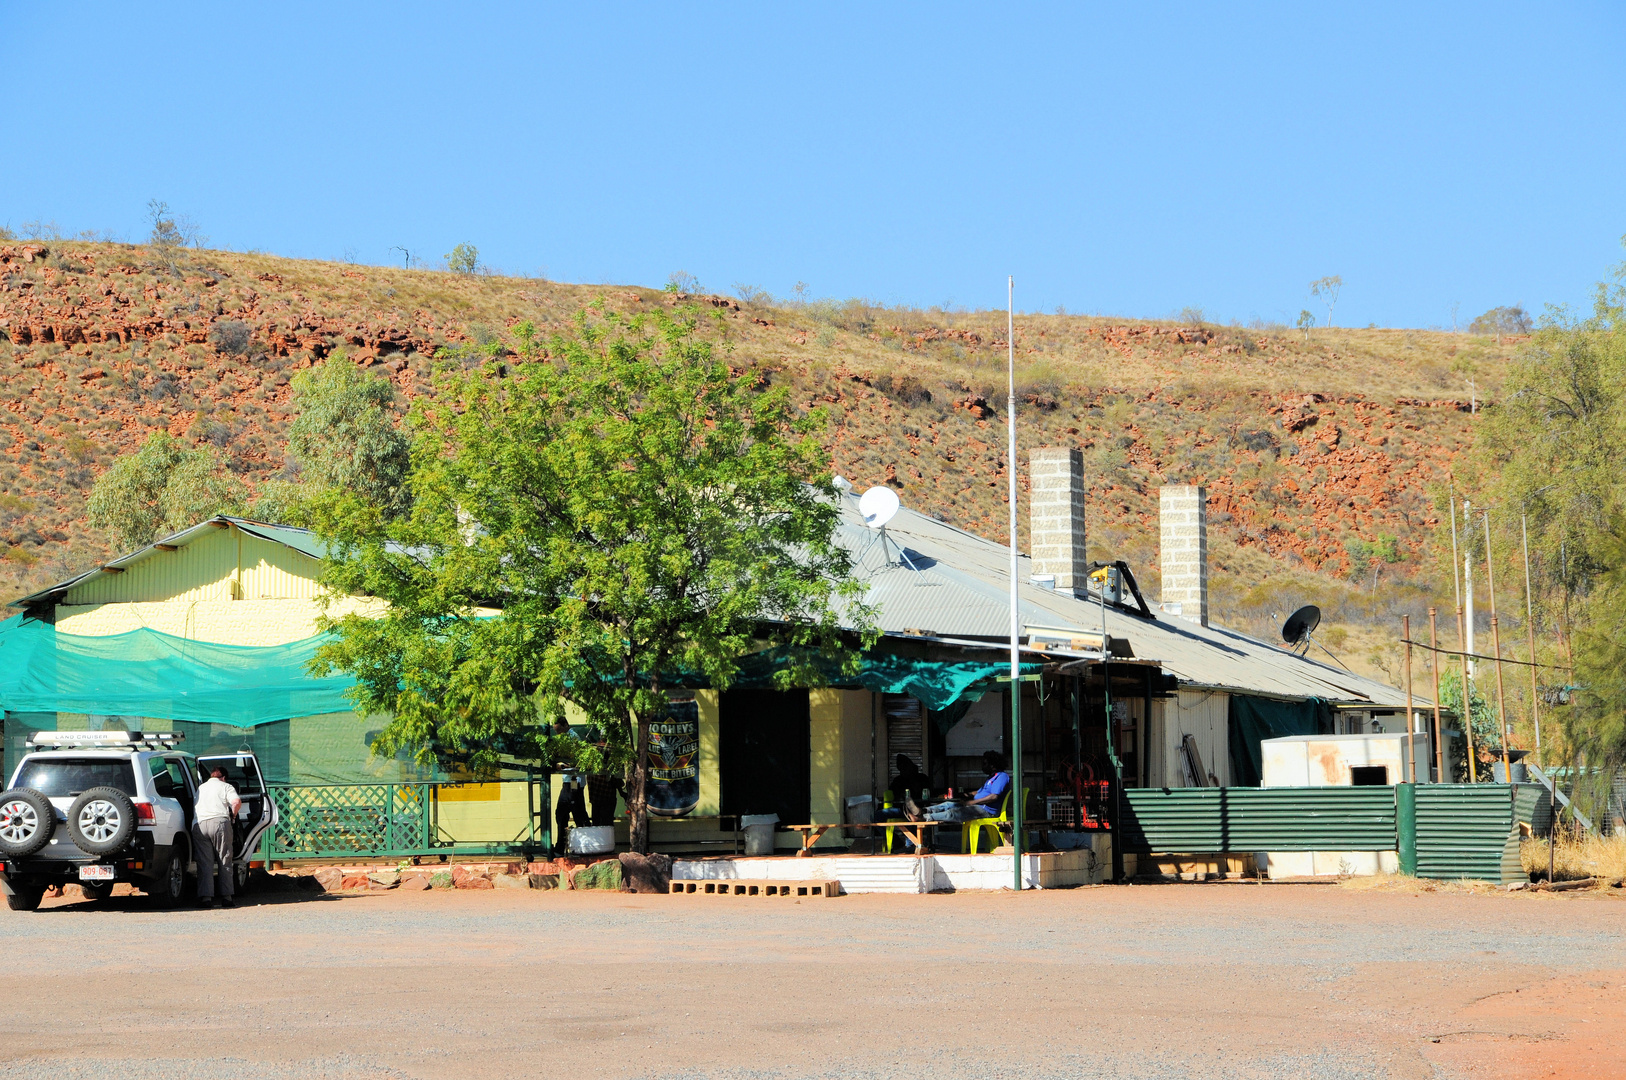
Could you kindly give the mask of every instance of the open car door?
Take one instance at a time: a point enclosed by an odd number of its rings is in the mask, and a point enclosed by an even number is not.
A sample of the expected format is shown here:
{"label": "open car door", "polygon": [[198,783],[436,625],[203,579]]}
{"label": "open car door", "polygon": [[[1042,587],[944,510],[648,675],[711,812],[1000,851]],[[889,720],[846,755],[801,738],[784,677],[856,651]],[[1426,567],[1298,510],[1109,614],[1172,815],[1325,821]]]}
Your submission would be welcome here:
{"label": "open car door", "polygon": [[235,848],[234,869],[238,888],[245,888],[250,867],[260,865],[262,861],[258,849],[263,836],[277,821],[276,806],[268,793],[255,756],[248,751],[233,754],[201,756],[197,759],[200,777],[206,780],[215,768],[223,769],[225,780],[235,788],[241,800],[241,807],[233,825]]}

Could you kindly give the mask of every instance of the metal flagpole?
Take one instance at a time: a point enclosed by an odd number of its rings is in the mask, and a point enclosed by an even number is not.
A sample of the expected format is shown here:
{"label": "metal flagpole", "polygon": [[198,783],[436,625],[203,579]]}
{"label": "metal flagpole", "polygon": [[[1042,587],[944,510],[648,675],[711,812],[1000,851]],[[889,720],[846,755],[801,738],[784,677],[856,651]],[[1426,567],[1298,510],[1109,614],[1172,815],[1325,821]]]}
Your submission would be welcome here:
{"label": "metal flagpole", "polygon": [[1530,710],[1534,729],[1535,751],[1538,768],[1543,764],[1541,732],[1539,717],[1539,687],[1533,615],[1533,606],[1528,549],[1527,522],[1526,515],[1521,514],[1521,540],[1523,553],[1527,607],[1527,630],[1531,664],[1532,694]]}
{"label": "metal flagpole", "polygon": [[1016,426],[1016,399],[1014,375],[1014,276],[1008,276],[1008,396],[1007,400],[1010,533],[1010,624],[1011,779],[1012,785],[1009,798],[1012,831],[1014,890],[1021,891],[1023,887],[1022,858],[1023,834],[1023,790],[1021,700],[1023,686],[1020,667],[1020,626],[1018,591],[1018,468]]}
{"label": "metal flagpole", "polygon": [[1402,615],[1404,650],[1405,691],[1407,702],[1406,716],[1407,732],[1407,751],[1410,761],[1410,783],[1416,784],[1415,716],[1412,686],[1412,672],[1411,668],[1412,648],[1409,624],[1409,615]]}
{"label": "metal flagpole", "polygon": [[1436,763],[1435,776],[1438,783],[1448,783],[1445,771],[1444,748],[1442,739],[1439,697],[1439,671],[1441,656],[1437,648],[1437,609],[1431,606],[1428,610],[1430,629],[1431,667],[1433,682],[1433,735]]}
{"label": "metal flagpole", "polygon": [[1457,571],[1458,549],[1454,488],[1453,484],[1450,496],[1453,579],[1457,594],[1457,606],[1456,610],[1459,645],[1463,648],[1462,665],[1462,706],[1461,719],[1465,740],[1467,763],[1470,783],[1476,781],[1475,751],[1472,730],[1471,696],[1467,652],[1471,651],[1465,635],[1461,580]]}

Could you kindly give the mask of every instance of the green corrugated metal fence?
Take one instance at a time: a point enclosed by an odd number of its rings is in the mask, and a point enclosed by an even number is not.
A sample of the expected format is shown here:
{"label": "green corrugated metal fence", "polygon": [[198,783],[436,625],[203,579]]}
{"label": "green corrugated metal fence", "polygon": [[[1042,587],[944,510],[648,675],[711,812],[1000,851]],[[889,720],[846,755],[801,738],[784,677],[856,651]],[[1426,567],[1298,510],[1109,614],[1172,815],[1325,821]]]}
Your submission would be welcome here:
{"label": "green corrugated metal fence", "polygon": [[1396,836],[1394,792],[1390,787],[1322,787],[1318,788],[1236,788],[1130,789],[1125,791],[1125,814],[1119,841],[1126,852],[1207,853],[1265,851],[1355,851],[1394,850]]}
{"label": "green corrugated metal fence", "polygon": [[[1271,851],[1399,851],[1395,787],[1325,787],[1317,788],[1245,788],[1125,789],[1124,810],[1118,842],[1125,853],[1208,854]],[[1514,786],[1491,784],[1441,785],[1415,785],[1417,877],[1450,879],[1466,877],[1506,883],[1524,878],[1519,859],[1519,833],[1515,811]],[[1534,811],[1534,785],[1519,785],[1518,811]]]}
{"label": "green corrugated metal fence", "polygon": [[1418,877],[1442,879],[1472,878],[1506,883],[1526,878],[1519,860],[1519,832],[1515,817],[1514,786],[1498,784],[1433,784],[1417,786],[1417,825]]}

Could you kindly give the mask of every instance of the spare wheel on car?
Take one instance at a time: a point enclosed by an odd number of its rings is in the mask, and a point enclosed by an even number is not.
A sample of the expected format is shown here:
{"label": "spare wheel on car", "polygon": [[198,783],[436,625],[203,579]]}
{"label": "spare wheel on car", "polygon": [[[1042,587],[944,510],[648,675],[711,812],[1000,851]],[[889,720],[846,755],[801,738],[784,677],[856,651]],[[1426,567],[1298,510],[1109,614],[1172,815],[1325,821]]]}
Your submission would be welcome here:
{"label": "spare wheel on car", "polygon": [[55,812],[49,801],[41,792],[27,788],[19,788],[0,793],[0,853],[13,858],[23,858],[33,855],[45,846],[55,832],[56,824]]}
{"label": "spare wheel on car", "polygon": [[71,805],[67,815],[70,836],[77,847],[88,854],[99,856],[112,854],[121,850],[131,841],[136,829],[136,812],[131,798],[116,788],[103,786],[87,789]]}

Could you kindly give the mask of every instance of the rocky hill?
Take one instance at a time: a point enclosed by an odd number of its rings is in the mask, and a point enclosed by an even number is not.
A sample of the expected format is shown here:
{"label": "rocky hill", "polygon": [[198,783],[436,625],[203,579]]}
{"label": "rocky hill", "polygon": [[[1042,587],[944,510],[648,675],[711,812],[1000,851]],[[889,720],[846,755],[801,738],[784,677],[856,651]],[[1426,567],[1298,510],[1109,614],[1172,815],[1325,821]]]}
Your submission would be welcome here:
{"label": "rocky hill", "polygon": [[[1490,399],[1516,341],[1428,331],[1258,328],[1057,315],[1022,314],[1016,329],[1021,444],[1079,446],[1087,457],[1092,557],[1127,557],[1156,595],[1156,485],[1198,481],[1210,487],[1217,618],[1265,634],[1298,602],[1320,601],[1372,670],[1388,663],[1371,644],[1393,633],[1386,613],[1426,581],[1435,513],[1432,496],[1471,434],[1470,386]],[[13,594],[84,569],[110,554],[107,540],[86,527],[83,502],[97,474],[156,429],[219,446],[251,485],[281,472],[291,373],[335,352],[384,373],[407,399],[424,390],[435,350],[468,340],[489,341],[521,318],[562,329],[576,309],[597,299],[628,312],[681,301],[659,290],[313,262],[220,252],[55,241],[0,246],[0,583]],[[1004,535],[1005,313],[925,310],[846,302],[782,302],[742,289],[745,298],[694,295],[737,364],[752,364],[831,414],[830,443],[836,469],[859,485],[893,484],[905,503],[994,538]]]}

